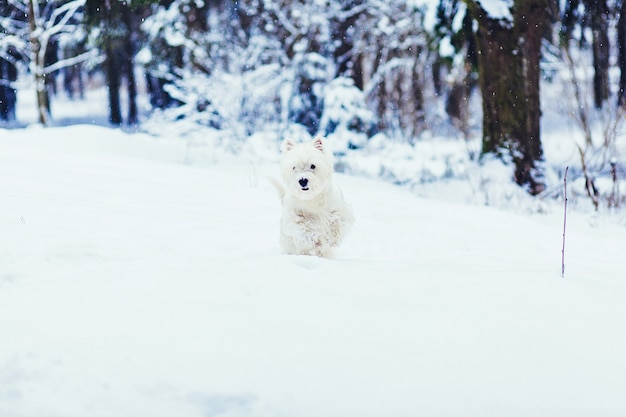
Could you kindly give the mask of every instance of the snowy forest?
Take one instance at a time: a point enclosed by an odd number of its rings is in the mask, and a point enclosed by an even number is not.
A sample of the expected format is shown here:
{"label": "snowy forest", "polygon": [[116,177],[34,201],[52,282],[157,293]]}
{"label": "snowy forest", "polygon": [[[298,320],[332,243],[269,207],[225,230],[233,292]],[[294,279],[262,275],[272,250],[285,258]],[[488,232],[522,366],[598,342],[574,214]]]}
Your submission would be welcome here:
{"label": "snowy forest", "polygon": [[[497,158],[510,167],[509,177],[531,195],[553,195],[566,164],[549,160],[544,151],[542,125],[552,113],[559,115],[559,123],[576,127],[571,134],[577,155],[569,172],[582,183],[578,190],[595,206],[616,207],[623,203],[618,186],[626,163],[618,152],[626,93],[626,3],[619,0],[387,0],[239,0],[131,0],[3,0],[0,4],[0,115],[4,125],[16,124],[16,99],[19,88],[34,91],[39,124],[55,124],[54,103],[61,94],[81,102],[86,90],[100,86],[108,91],[109,124],[143,129],[153,119],[175,123],[184,120],[201,128],[227,132],[236,141],[244,142],[256,133],[272,131],[279,137],[291,135],[298,138],[321,134],[331,139],[336,155],[360,155],[396,145],[413,147],[426,139],[458,140],[467,143],[468,160],[482,161]],[[376,174],[400,184],[419,180],[382,166]],[[442,177],[454,175],[454,166],[449,162]],[[346,163],[344,169],[359,172],[358,163]]]}
{"label": "snowy forest", "polygon": [[[626,417],[626,209],[626,0],[0,0],[0,417],[8,417],[586,417]],[[314,188],[319,184],[354,215],[354,223],[331,258],[289,253],[280,241],[286,211],[302,222],[306,205],[289,208],[279,178],[308,192],[308,178],[291,163],[287,138],[335,161],[302,158]],[[318,223],[338,223],[336,205]],[[302,237],[319,241],[316,229],[302,226]],[[308,200],[321,207],[325,197]]]}

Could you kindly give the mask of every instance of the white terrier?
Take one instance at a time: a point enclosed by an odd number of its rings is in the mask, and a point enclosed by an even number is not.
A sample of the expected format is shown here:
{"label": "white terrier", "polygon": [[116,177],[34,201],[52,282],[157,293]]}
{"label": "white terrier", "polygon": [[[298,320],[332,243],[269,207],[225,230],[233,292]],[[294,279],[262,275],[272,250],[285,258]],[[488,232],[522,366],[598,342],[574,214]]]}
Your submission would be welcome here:
{"label": "white terrier", "polygon": [[290,254],[313,255],[324,257],[331,257],[334,249],[343,239],[354,220],[351,208],[344,200],[341,190],[332,183],[333,163],[332,154],[325,149],[321,138],[317,138],[311,143],[296,144],[289,140],[285,140],[282,145],[281,175],[286,187],[276,183],[283,205],[280,232],[280,243],[285,252]]}

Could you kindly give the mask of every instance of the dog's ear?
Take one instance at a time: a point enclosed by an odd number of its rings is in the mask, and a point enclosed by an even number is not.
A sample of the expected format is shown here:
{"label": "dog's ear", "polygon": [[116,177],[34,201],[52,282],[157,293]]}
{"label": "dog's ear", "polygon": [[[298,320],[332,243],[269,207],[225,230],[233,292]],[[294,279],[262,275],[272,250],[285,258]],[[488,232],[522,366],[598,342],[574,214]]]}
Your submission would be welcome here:
{"label": "dog's ear", "polygon": [[324,147],[323,140],[321,136],[318,136],[314,139],[313,143],[314,147],[319,150],[319,151],[324,152]]}
{"label": "dog's ear", "polygon": [[291,150],[293,149],[295,145],[293,141],[290,139],[286,139],[282,142],[281,146],[281,150],[282,152],[286,152]]}

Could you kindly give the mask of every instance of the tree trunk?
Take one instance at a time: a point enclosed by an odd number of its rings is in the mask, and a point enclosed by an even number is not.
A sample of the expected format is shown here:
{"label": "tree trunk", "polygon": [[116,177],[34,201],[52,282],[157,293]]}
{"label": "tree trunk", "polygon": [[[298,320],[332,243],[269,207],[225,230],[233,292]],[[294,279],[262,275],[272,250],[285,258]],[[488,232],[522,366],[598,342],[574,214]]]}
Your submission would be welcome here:
{"label": "tree trunk", "polygon": [[122,124],[122,120],[119,87],[120,89],[120,74],[119,61],[116,56],[116,52],[111,45],[113,41],[110,37],[105,37],[106,47],[106,68],[108,89],[109,107],[109,120],[111,124],[120,126]]}
{"label": "tree trunk", "polygon": [[521,161],[517,163],[515,176],[518,183],[530,185],[532,195],[542,191],[543,185],[537,182],[536,163],[544,158],[540,138],[540,123],[541,117],[540,94],[540,81],[541,75],[540,66],[542,41],[545,27],[548,23],[546,14],[550,2],[543,0],[518,0],[515,4],[516,10],[515,25],[519,34],[518,39],[524,39],[521,43],[522,73],[524,83],[526,103],[526,120],[525,135],[520,137],[519,147],[523,156]]}
{"label": "tree trunk", "polygon": [[352,13],[350,11],[363,5],[363,0],[340,0],[341,10],[340,16],[344,14],[348,16],[340,18],[337,16],[331,24],[333,32],[332,35],[333,40],[337,45],[333,50],[334,60],[337,64],[337,76],[349,76],[355,81],[355,85],[362,89],[363,82],[361,69],[356,62],[359,58],[354,45],[354,40],[355,25],[359,16],[359,13]]}
{"label": "tree trunk", "polygon": [[525,134],[525,119],[526,107],[524,86],[522,81],[523,67],[521,55],[518,50],[517,39],[509,23],[490,18],[478,4],[470,1],[472,13],[479,24],[476,34],[478,51],[479,81],[482,95],[483,109],[483,139],[482,154],[492,153],[501,156],[514,146],[514,142]]}
{"label": "tree trunk", "polygon": [[[417,136],[419,132],[419,128],[425,124],[424,97],[424,89],[422,69],[420,68],[419,61],[416,56],[415,58],[410,79],[411,93],[410,97],[412,101],[411,109],[413,113],[411,119],[412,124],[411,127],[411,132],[413,136]],[[418,48],[416,54],[420,54],[419,49]]]}
{"label": "tree trunk", "polygon": [[30,0],[28,3],[28,20],[30,32],[30,40],[32,51],[32,58],[31,59],[34,64],[32,69],[33,73],[37,100],[38,118],[38,122],[43,125],[48,125],[49,113],[48,100],[46,88],[45,75],[45,45],[42,45],[41,41],[37,35],[37,28],[38,7],[34,4],[36,0]]}
{"label": "tree trunk", "polygon": [[[0,57],[0,120],[9,121],[14,121],[16,117],[16,100],[17,98],[16,91],[10,83],[17,80],[17,69],[13,63]],[[9,56],[11,53],[9,50]]]}
{"label": "tree trunk", "polygon": [[547,5],[547,0],[515,0],[513,21],[491,18],[475,0],[466,0],[473,17],[478,23],[478,29],[476,34],[478,55],[479,79],[483,104],[483,138],[482,155],[492,154],[504,159],[511,159],[515,166],[514,181],[527,188],[532,195],[540,193],[544,188],[537,165],[542,159],[542,150],[540,138],[539,63],[543,21]]}
{"label": "tree trunk", "polygon": [[118,126],[122,124],[122,119],[120,99],[120,80],[121,74],[120,61],[114,34],[108,29],[113,27],[111,5],[106,3],[103,10],[104,14],[104,34],[105,52],[106,56],[105,60],[108,90],[109,108],[109,120],[111,124]]}
{"label": "tree trunk", "polygon": [[136,27],[133,14],[128,5],[120,4],[121,9],[122,19],[128,31],[128,35],[124,40],[124,65],[128,88],[128,112],[127,125],[136,125],[138,122],[138,112],[136,99],[137,97],[137,86],[134,71],[134,58],[135,52],[133,43],[136,37]]}
{"label": "tree trunk", "polygon": [[128,115],[127,124],[132,126],[138,123],[137,93],[137,85],[135,76],[134,71],[134,59],[131,57],[127,63],[127,71],[128,93]]}
{"label": "tree trunk", "polygon": [[600,109],[605,101],[609,98],[609,78],[608,74],[609,66],[609,51],[610,47],[608,33],[608,8],[606,0],[587,0],[587,4],[591,15],[591,27],[593,35],[592,43],[594,74],[593,80],[594,94],[594,103],[596,108]]}
{"label": "tree trunk", "polygon": [[618,100],[618,105],[622,106],[626,106],[626,0],[622,0],[620,10],[620,16],[617,28],[618,50],[619,50],[618,59],[620,74]]}

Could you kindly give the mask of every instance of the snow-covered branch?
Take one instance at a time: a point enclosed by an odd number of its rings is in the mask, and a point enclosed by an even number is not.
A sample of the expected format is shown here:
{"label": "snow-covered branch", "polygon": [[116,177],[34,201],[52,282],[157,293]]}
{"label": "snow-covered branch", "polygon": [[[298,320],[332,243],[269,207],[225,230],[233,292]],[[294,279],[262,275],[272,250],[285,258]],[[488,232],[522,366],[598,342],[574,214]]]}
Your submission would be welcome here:
{"label": "snow-covered branch", "polygon": [[277,19],[279,24],[291,34],[293,35],[299,33],[300,31],[296,26],[292,24],[288,17],[272,2],[268,2],[266,5],[267,9],[275,15]]}
{"label": "snow-covered branch", "polygon": [[64,29],[71,18],[76,14],[79,9],[85,5],[86,0],[73,0],[73,1],[66,3],[59,7],[54,8],[50,17],[45,21],[44,26],[45,33],[50,37],[60,32]]}
{"label": "snow-covered branch", "polygon": [[[39,18],[35,20],[38,26],[35,31],[40,32],[30,36],[38,36],[41,47],[37,58],[37,66],[45,72],[43,65],[45,59],[45,55],[51,38],[60,33],[69,31],[68,22],[73,18],[80,8],[84,6],[86,0],[74,0],[52,9],[49,17],[42,16],[43,22],[39,23]],[[51,6],[49,1],[48,6]]]}
{"label": "snow-covered branch", "polygon": [[26,56],[28,48],[28,43],[21,37],[13,35],[6,35],[0,39],[0,57],[10,62],[15,63],[16,57],[6,51],[14,50],[20,55]]}
{"label": "snow-covered branch", "polygon": [[8,0],[8,4],[18,10],[18,11],[24,15],[28,15],[28,5],[22,0]]}
{"label": "snow-covered branch", "polygon": [[3,9],[9,11],[8,16],[0,17],[0,29],[4,35],[0,38],[0,57],[12,63],[19,59],[23,59],[27,64],[34,79],[39,112],[39,121],[46,125],[49,102],[46,92],[46,75],[61,68],[74,65],[94,57],[94,53],[90,51],[76,56],[67,58],[47,65],[46,58],[48,54],[51,42],[62,34],[72,32],[80,22],[76,17],[86,4],[86,0],[47,0],[44,4],[35,0],[8,0]]}
{"label": "snow-covered branch", "polygon": [[395,69],[403,67],[410,68],[414,65],[414,59],[410,58],[392,58],[384,64],[378,68],[378,69],[372,76],[372,77],[367,85],[364,89],[364,92],[366,96],[372,93],[375,87],[382,82],[385,76]]}
{"label": "snow-covered branch", "polygon": [[337,13],[336,18],[340,20],[347,20],[351,18],[364,12],[367,12],[371,6],[366,3],[364,3],[360,5],[347,10],[342,10],[341,12]]}
{"label": "snow-covered branch", "polygon": [[48,74],[63,68],[69,67],[86,61],[94,58],[98,57],[98,53],[95,49],[76,56],[65,59],[60,60],[51,65],[44,67],[44,73]]}

